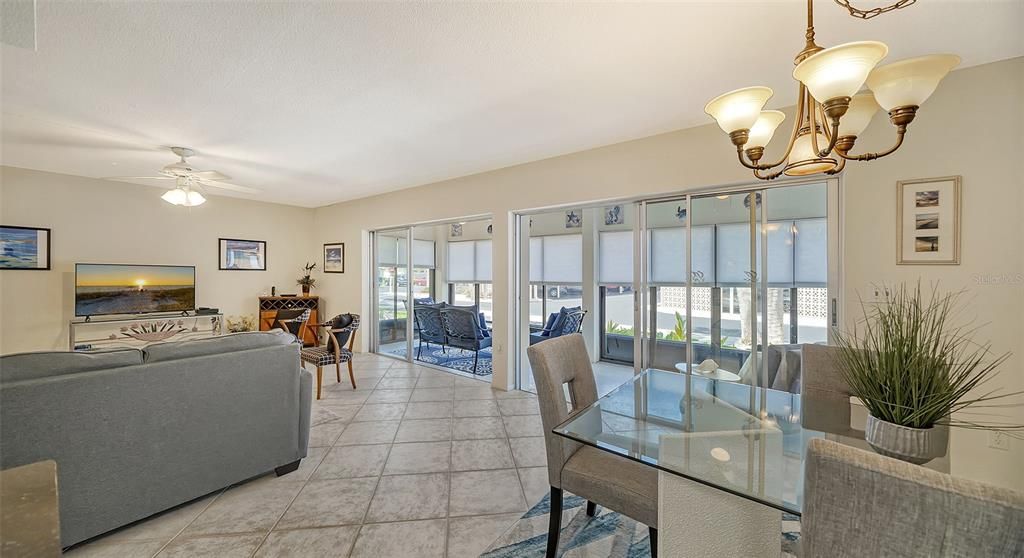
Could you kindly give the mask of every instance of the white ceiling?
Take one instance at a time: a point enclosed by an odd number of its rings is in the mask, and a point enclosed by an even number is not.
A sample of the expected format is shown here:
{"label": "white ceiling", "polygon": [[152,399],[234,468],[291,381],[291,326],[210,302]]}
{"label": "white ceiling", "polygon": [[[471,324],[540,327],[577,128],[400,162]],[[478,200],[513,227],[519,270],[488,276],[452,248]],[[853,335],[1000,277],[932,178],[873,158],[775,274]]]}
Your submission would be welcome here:
{"label": "white ceiling", "polygon": [[[8,165],[93,177],[148,175],[175,159],[165,147],[180,144],[197,150],[193,165],[230,174],[233,182],[263,190],[255,199],[305,206],[318,206],[577,151],[710,122],[701,108],[710,97],[737,87],[760,84],[776,89],[770,107],[793,103],[792,58],[803,44],[804,6],[801,1],[735,1],[632,4],[422,3],[53,2],[38,0],[37,50],[2,46],[2,163]],[[869,21],[854,19],[832,1],[817,0],[817,41],[824,46],[863,38],[888,42],[891,60],[935,52],[954,52],[969,66],[1024,55],[1024,1],[995,2],[926,0]]]}

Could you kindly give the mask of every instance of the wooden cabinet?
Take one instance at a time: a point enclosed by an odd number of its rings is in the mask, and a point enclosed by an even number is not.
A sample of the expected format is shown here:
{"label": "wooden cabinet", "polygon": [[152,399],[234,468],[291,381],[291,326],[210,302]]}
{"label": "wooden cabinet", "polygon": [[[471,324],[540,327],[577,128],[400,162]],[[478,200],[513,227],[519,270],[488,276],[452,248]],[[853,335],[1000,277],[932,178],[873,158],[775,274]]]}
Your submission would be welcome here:
{"label": "wooden cabinet", "polygon": [[[276,322],[280,311],[286,311],[290,315],[296,310],[311,309],[309,321],[310,324],[321,322],[319,296],[293,296],[289,297],[279,296],[271,297],[259,297],[259,331],[269,331]],[[304,345],[312,346],[317,344],[316,332],[317,328],[306,328],[303,340]]]}

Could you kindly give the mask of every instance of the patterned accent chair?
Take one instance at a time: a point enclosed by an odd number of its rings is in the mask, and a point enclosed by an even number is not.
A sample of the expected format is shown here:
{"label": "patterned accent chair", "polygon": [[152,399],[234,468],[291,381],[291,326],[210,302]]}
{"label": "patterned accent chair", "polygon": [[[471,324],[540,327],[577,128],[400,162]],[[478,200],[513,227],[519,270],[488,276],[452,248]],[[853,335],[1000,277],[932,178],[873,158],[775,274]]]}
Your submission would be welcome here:
{"label": "patterned accent chair", "polygon": [[417,349],[416,360],[420,358],[424,342],[430,349],[430,343],[439,344],[444,352],[447,342],[447,338],[441,316],[441,309],[445,307],[446,303],[435,304],[414,300],[414,319],[419,341]]}
{"label": "patterned accent chair", "polygon": [[550,315],[544,329],[542,331],[530,334],[530,345],[565,335],[577,333],[581,332],[583,320],[587,312],[580,307],[568,308],[562,307],[559,312]]}
{"label": "patterned accent chair", "polygon": [[322,379],[322,368],[333,364],[336,368],[337,381],[341,383],[340,363],[347,363],[352,388],[356,390],[356,385],[352,363],[355,334],[360,324],[360,317],[356,314],[340,314],[328,322],[312,325],[319,328],[327,328],[328,345],[302,348],[301,359],[303,366],[307,363],[313,364],[317,371],[317,399],[321,399]]}
{"label": "patterned accent chair", "polygon": [[481,319],[476,307],[464,307],[447,305],[440,309],[440,314],[448,344],[450,346],[474,352],[473,374],[476,374],[480,350],[491,346],[492,339],[486,329],[481,327]]}
{"label": "patterned accent chair", "polygon": [[305,338],[305,334],[311,314],[311,309],[307,309],[297,310],[279,310],[275,321],[274,328],[281,329],[296,336],[301,343]]}

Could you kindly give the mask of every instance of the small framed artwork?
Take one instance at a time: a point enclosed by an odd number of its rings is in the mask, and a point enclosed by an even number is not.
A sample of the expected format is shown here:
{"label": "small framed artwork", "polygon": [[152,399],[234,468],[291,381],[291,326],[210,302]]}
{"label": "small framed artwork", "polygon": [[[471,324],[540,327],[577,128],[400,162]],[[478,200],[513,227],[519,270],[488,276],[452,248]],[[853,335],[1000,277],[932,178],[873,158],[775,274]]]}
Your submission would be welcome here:
{"label": "small framed artwork", "polygon": [[239,270],[266,271],[266,241],[220,238],[219,243],[219,270]]}
{"label": "small framed artwork", "polygon": [[582,228],[582,213],[575,210],[572,210],[565,213],[565,228],[569,229]]}
{"label": "small framed artwork", "polygon": [[51,230],[47,228],[28,227],[0,225],[0,270],[50,270],[50,242]]}
{"label": "small framed artwork", "polygon": [[344,273],[345,249],[344,243],[323,244],[324,256],[323,271],[326,273]]}
{"label": "small framed artwork", "polygon": [[620,225],[625,222],[625,215],[621,205],[616,205],[604,208],[605,218],[605,226]]}
{"label": "small framed artwork", "polygon": [[960,261],[960,230],[961,176],[898,181],[897,186],[897,264],[904,265],[921,264],[958,265]]}

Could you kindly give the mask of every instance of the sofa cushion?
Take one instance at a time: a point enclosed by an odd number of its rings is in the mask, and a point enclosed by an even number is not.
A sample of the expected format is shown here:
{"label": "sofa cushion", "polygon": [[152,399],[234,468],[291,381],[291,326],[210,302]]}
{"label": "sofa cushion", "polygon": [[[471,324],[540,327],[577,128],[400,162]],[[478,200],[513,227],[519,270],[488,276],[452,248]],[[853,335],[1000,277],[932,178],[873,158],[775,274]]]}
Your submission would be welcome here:
{"label": "sofa cushion", "polygon": [[278,330],[263,332],[246,332],[231,334],[208,338],[183,341],[158,343],[150,344],[143,349],[145,362],[157,362],[260,348],[265,347],[295,343],[296,339],[294,335]]}
{"label": "sofa cushion", "polygon": [[0,382],[10,382],[43,378],[88,371],[143,364],[143,354],[141,350],[132,348],[90,352],[48,351],[13,354],[0,357]]}

